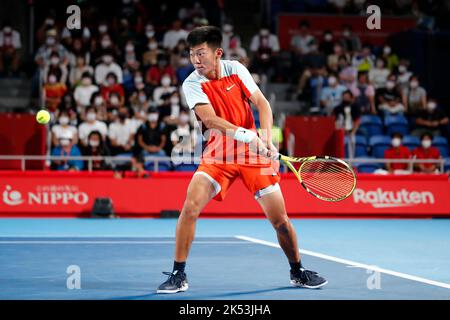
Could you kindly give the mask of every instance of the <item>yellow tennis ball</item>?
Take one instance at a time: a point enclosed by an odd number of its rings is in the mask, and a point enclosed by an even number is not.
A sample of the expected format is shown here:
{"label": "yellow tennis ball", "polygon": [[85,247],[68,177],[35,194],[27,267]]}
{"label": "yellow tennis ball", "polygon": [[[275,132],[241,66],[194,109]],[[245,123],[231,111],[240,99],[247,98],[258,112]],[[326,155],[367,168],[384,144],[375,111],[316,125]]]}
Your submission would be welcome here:
{"label": "yellow tennis ball", "polygon": [[49,112],[45,110],[40,110],[36,115],[36,119],[38,123],[43,124],[47,124],[49,122],[51,117]]}

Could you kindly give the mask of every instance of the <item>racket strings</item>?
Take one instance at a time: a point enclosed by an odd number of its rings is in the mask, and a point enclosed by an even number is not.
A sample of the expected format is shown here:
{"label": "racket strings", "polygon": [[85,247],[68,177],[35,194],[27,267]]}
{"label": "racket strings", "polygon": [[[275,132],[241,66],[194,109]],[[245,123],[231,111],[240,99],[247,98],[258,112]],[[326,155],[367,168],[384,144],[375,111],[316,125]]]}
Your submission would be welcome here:
{"label": "racket strings", "polygon": [[345,164],[334,160],[321,159],[317,160],[306,162],[301,166],[298,172],[302,180],[302,181],[309,190],[320,197],[332,199],[339,199],[347,196],[353,189],[355,178],[351,169]]}

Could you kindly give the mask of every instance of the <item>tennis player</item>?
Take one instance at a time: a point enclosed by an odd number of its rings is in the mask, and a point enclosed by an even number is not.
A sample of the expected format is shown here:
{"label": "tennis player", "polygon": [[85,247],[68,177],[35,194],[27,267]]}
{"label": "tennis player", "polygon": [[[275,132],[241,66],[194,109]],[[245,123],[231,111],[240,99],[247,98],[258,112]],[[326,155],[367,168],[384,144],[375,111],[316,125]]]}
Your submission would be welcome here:
{"label": "tennis player", "polygon": [[[176,241],[174,265],[172,273],[164,272],[169,278],[157,288],[157,293],[175,293],[188,290],[188,282],[185,270],[186,262],[195,233],[196,221],[202,210],[211,199],[222,201],[233,182],[239,177],[259,204],[276,231],[278,240],[290,264],[290,278],[293,285],[299,287],[320,288],[328,282],[315,272],[304,269],[301,262],[295,230],[287,215],[283,196],[278,183],[280,178],[278,171],[279,161],[270,161],[267,157],[275,158],[277,150],[272,143],[271,131],[272,127],[272,111],[268,102],[254,81],[250,73],[240,62],[221,60],[223,53],[221,46],[222,36],[220,29],[212,26],[198,27],[190,32],[187,38],[190,51],[190,59],[195,69],[184,82],[182,87],[188,105],[195,113],[203,128],[208,134],[208,141],[202,156],[202,160],[188,187],[186,199],[176,226]],[[249,101],[253,102],[259,113],[261,132],[260,138],[257,133]],[[256,152],[261,152],[266,157],[259,157]],[[232,152],[230,156],[230,145]]]}

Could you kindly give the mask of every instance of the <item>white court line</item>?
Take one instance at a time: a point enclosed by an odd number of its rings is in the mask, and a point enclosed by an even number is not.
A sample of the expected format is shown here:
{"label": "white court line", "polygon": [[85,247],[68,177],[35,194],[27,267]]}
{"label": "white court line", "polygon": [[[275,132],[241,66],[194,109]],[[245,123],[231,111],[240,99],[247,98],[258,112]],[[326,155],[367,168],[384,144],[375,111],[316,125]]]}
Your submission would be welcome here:
{"label": "white court line", "polygon": [[[377,267],[372,265],[368,265],[344,259],[311,251],[302,249],[299,249],[300,253],[311,256],[351,266],[357,268],[361,268],[387,274],[406,279],[423,283],[444,288],[450,289],[450,284],[445,283],[427,279],[411,275],[390,270]],[[279,244],[267,241],[245,236],[239,236],[239,235],[235,238],[272,247],[277,248],[281,248]]]}
{"label": "white court line", "polygon": [[[0,245],[3,244],[174,244],[176,241],[119,241],[121,240],[113,241],[93,241],[89,240],[85,241],[61,240],[52,241],[50,240],[21,240],[1,241],[0,239]],[[199,244],[248,244],[248,242],[240,241],[196,241],[192,242],[196,245]]]}

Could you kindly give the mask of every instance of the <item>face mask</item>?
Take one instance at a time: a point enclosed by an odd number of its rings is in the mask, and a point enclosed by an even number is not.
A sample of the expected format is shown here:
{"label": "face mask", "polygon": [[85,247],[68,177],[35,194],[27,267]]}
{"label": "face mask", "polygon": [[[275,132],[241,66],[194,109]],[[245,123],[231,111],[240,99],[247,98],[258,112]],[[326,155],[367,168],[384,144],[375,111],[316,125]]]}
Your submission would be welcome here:
{"label": "face mask", "polygon": [[264,37],[270,36],[268,35],[270,34],[269,30],[265,29],[261,29],[263,30],[260,30],[260,35]]}
{"label": "face mask", "polygon": [[87,112],[86,119],[89,121],[95,121],[96,119],[96,113],[90,112],[88,114]]}
{"label": "face mask", "polygon": [[399,138],[393,138],[391,142],[393,147],[399,147],[401,144],[401,139]]}
{"label": "face mask", "polygon": [[60,59],[56,57],[52,57],[50,60],[50,61],[52,65],[56,65],[59,64]]}
{"label": "face mask", "polygon": [[62,125],[67,125],[69,122],[69,118],[65,116],[61,116],[59,119],[59,123]]}
{"label": "face mask", "polygon": [[153,31],[147,31],[146,34],[147,38],[152,38],[154,36],[155,32]]}
{"label": "face mask", "polygon": [[51,37],[50,37],[46,39],[46,44],[49,46],[51,46],[55,44],[56,42],[55,38]]}
{"label": "face mask", "polygon": [[327,41],[331,41],[333,37],[331,34],[326,34],[324,37],[325,40]]}
{"label": "face mask", "polygon": [[148,100],[147,99],[146,95],[139,95],[139,99],[140,103],[144,103]]}
{"label": "face mask", "polygon": [[106,33],[108,29],[108,26],[106,25],[100,25],[98,28],[98,29],[100,33]]}
{"label": "face mask", "polygon": [[347,30],[343,32],[343,36],[345,37],[349,37],[350,35],[350,31]]}
{"label": "face mask", "polygon": [[426,149],[430,147],[432,143],[431,140],[427,139],[423,140],[422,141],[422,147]]}
{"label": "face mask", "polygon": [[12,29],[11,27],[4,27],[3,31],[6,33],[9,33],[7,34],[11,33]]}
{"label": "face mask", "polygon": [[158,114],[152,113],[153,114],[149,114],[148,117],[148,121],[152,122],[156,122],[158,119]]}
{"label": "face mask", "polygon": [[110,101],[112,105],[118,105],[119,103],[119,99],[115,96],[114,96],[110,98]]}
{"label": "face mask", "polygon": [[84,86],[89,86],[93,83],[92,82],[90,78],[84,78],[81,80],[81,84]]}
{"label": "face mask", "polygon": [[430,111],[434,111],[436,108],[436,103],[434,102],[429,102],[427,105],[427,109]]}
{"label": "face mask", "polygon": [[67,139],[66,139],[60,139],[60,145],[64,147],[68,146],[69,144],[70,146],[71,140]]}
{"label": "face mask", "polygon": [[331,77],[329,78],[328,79],[328,84],[331,86],[335,85],[337,81],[335,77]]}
{"label": "face mask", "polygon": [[386,88],[389,89],[393,89],[395,87],[395,83],[392,81],[387,81],[386,84]]}
{"label": "face mask", "polygon": [[55,25],[54,24],[54,20],[52,19],[46,19],[46,25],[51,26]]}
{"label": "face mask", "polygon": [[48,79],[49,83],[53,84],[56,83],[57,80],[55,75],[50,75]]}
{"label": "face mask", "polygon": [[101,143],[97,140],[89,140],[89,145],[92,147],[98,147],[100,144]]}
{"label": "face mask", "polygon": [[380,69],[382,69],[384,66],[384,62],[382,61],[377,61],[376,66]]}
{"label": "face mask", "polygon": [[102,40],[101,42],[101,46],[104,48],[109,47],[111,45],[111,41],[109,40]]}
{"label": "face mask", "polygon": [[145,118],[146,114],[145,111],[142,111],[138,114],[143,118]]}
{"label": "face mask", "polygon": [[103,98],[99,96],[100,97],[96,97],[94,101],[94,103],[97,107],[98,106],[102,105],[103,101]]}
{"label": "face mask", "polygon": [[185,66],[189,64],[189,59],[187,58],[181,58],[179,62],[181,66]]}
{"label": "face mask", "polygon": [[134,51],[134,45],[131,44],[126,46],[126,50],[127,52],[131,52]]}
{"label": "face mask", "polygon": [[143,82],[143,78],[139,76],[135,77],[134,80],[135,84],[138,84]]}
{"label": "face mask", "polygon": [[115,79],[113,78],[109,78],[108,80],[107,78],[107,83],[111,86],[113,86],[115,83]]}
{"label": "face mask", "polygon": [[404,73],[408,70],[407,69],[404,65],[400,65],[398,68],[398,70],[400,73]]}
{"label": "face mask", "polygon": [[385,47],[383,50],[384,54],[389,55],[391,52],[391,48],[389,47]]}
{"label": "face mask", "polygon": [[171,104],[174,105],[178,105],[179,103],[179,98],[177,97],[172,97],[170,100]]}
{"label": "face mask", "polygon": [[103,62],[107,64],[110,64],[112,61],[112,57],[110,56],[103,56]]}
{"label": "face mask", "polygon": [[165,78],[162,78],[161,82],[162,86],[166,87],[170,86],[171,82],[171,79],[167,77],[163,77]]}
{"label": "face mask", "polygon": [[418,86],[418,82],[416,81],[411,81],[410,84],[411,88],[417,88]]}
{"label": "face mask", "polygon": [[157,49],[158,45],[156,42],[151,42],[150,44],[149,42],[148,48],[151,50],[153,50]]}
{"label": "face mask", "polygon": [[181,114],[179,119],[181,123],[186,124],[189,120],[189,116],[185,114]]}
{"label": "face mask", "polygon": [[232,31],[233,29],[233,27],[231,25],[227,24],[223,26],[223,31],[227,33]]}

